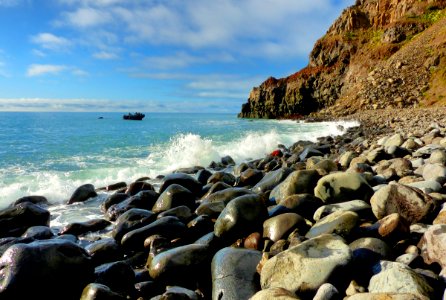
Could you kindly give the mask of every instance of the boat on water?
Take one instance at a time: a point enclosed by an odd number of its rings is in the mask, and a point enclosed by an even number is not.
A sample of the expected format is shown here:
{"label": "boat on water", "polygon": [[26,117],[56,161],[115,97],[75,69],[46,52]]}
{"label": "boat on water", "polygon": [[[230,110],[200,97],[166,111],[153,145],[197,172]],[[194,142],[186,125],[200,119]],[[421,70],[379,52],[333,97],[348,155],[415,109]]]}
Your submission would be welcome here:
{"label": "boat on water", "polygon": [[136,113],[130,113],[123,115],[123,119],[126,120],[142,120],[145,116],[145,114],[138,112],[134,112]]}

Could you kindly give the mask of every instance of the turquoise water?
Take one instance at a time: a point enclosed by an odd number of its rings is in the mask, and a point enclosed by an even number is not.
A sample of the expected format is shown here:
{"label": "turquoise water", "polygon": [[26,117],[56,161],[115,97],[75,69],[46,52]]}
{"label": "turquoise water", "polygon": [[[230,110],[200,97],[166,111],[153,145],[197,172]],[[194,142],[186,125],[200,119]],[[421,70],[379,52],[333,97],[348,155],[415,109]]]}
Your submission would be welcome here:
{"label": "turquoise water", "polygon": [[[233,114],[148,114],[143,121],[123,121],[121,113],[10,113],[0,112],[0,207],[4,207],[13,201],[25,195],[44,195],[53,203],[62,203],[68,199],[77,186],[87,183],[91,183],[98,187],[120,181],[130,182],[143,176],[154,176],[168,173],[178,168],[199,165],[205,166],[225,155],[230,155],[238,162],[253,158],[261,157],[275,149],[278,144],[290,145],[299,139],[314,140],[320,136],[341,134],[335,123],[314,123],[308,124],[291,121],[259,120],[238,119]],[[342,124],[348,126],[354,124]]]}

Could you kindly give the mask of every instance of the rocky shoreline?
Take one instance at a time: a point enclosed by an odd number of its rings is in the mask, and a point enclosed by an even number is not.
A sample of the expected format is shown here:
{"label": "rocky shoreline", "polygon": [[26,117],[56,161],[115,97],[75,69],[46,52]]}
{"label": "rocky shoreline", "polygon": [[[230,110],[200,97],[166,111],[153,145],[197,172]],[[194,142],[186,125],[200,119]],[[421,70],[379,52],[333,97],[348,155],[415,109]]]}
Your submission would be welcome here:
{"label": "rocky shoreline", "polygon": [[[73,223],[56,232],[49,227],[50,215],[46,198],[38,196],[23,197],[0,214],[0,299],[225,299],[442,299],[445,290],[446,214],[442,207],[446,199],[446,108],[430,109],[375,110],[344,117],[320,114],[312,120],[348,119],[360,120],[361,126],[349,129],[343,136],[321,138],[315,143],[301,140],[288,148],[282,145],[265,157],[236,165],[228,156],[206,168],[196,167],[181,170],[160,178],[161,187],[156,189],[146,177],[129,184],[117,183],[104,188],[110,196],[100,205],[105,217],[82,223]],[[98,194],[94,186],[87,184],[77,189],[67,203],[87,202]]]}

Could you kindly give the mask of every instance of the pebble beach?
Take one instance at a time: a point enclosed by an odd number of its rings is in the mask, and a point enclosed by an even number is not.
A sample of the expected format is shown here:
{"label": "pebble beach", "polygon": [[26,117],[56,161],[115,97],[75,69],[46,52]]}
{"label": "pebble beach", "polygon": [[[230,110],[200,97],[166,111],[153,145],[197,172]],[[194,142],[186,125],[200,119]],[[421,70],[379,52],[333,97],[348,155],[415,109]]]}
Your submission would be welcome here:
{"label": "pebble beach", "polygon": [[86,183],[78,188],[68,200],[68,205],[83,205],[104,191],[108,195],[99,204],[104,217],[83,222],[69,224],[55,232],[49,226],[51,218],[50,205],[45,197],[32,195],[21,198],[0,212],[0,299],[226,299],[442,299],[446,286],[444,278],[446,239],[446,215],[443,204],[446,200],[446,109],[404,109],[367,111],[339,119],[360,121],[360,126],[348,129],[344,135],[319,138],[317,142],[299,141],[289,146],[279,145],[270,155],[236,164],[229,155],[204,166],[185,168],[158,177],[159,186],[146,178],[99,187]]}

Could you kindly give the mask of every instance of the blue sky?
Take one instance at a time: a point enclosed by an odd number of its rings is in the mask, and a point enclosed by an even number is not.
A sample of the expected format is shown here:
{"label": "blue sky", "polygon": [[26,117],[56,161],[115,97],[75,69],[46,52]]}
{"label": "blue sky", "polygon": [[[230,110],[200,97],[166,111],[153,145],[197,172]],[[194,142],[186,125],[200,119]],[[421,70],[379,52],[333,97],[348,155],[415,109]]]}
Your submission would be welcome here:
{"label": "blue sky", "polygon": [[0,0],[0,111],[84,111],[237,112],[246,100],[252,87],[257,86],[269,76],[282,77],[293,73],[306,65],[313,43],[325,33],[329,26],[346,7],[353,4],[352,0],[116,0]]}

